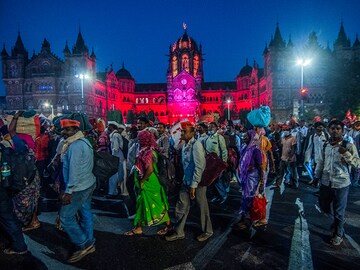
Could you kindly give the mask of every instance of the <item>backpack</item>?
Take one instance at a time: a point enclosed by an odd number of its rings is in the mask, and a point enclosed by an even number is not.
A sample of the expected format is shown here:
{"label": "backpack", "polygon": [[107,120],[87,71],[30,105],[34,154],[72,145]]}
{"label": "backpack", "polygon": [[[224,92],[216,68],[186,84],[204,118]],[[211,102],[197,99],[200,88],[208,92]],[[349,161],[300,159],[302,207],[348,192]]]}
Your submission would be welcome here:
{"label": "backpack", "polygon": [[239,161],[240,155],[236,146],[236,136],[238,135],[231,135],[229,136],[228,153],[228,162],[227,160],[229,170],[235,172],[239,164]]}
{"label": "backpack", "polygon": [[157,165],[156,163],[157,169],[157,175],[160,183],[163,187],[167,187],[175,178],[175,168],[172,162],[164,155],[156,151],[157,157]]}
{"label": "backpack", "polygon": [[105,152],[99,152],[95,151],[87,141],[84,141],[87,139],[80,139],[83,141],[92,149],[94,157],[94,163],[92,171],[96,178],[107,181],[110,177],[117,173],[119,168],[119,158],[110,154],[111,153]]}
{"label": "backpack", "polygon": [[127,159],[129,147],[128,144],[129,146],[129,140],[122,135],[121,135],[123,142],[123,148],[121,149],[123,153],[125,159]]}
{"label": "backpack", "polygon": [[11,169],[11,173],[9,177],[7,182],[3,181],[1,183],[3,188],[7,188],[15,192],[19,192],[26,188],[35,179],[36,173],[35,158],[32,152],[28,151],[18,152],[11,148],[6,147],[2,147],[1,152],[1,165],[3,162],[7,162]]}

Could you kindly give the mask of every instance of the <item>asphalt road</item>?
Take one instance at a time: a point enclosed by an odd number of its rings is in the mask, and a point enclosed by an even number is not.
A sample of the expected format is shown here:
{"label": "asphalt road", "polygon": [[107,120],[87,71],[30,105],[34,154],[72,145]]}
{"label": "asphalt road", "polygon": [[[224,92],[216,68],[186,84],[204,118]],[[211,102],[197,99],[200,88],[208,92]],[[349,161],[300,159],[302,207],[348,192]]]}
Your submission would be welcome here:
{"label": "asphalt road", "polygon": [[[124,203],[120,200],[108,200],[98,196],[93,197],[94,218],[96,243],[96,252],[71,265],[65,262],[69,254],[70,245],[64,233],[55,229],[56,207],[55,200],[42,199],[39,218],[41,222],[41,228],[26,233],[26,240],[31,253],[21,256],[0,254],[0,269],[123,269],[290,269],[360,269],[360,188],[351,188],[347,210],[346,236],[344,242],[338,247],[334,247],[329,244],[331,219],[320,212],[315,194],[316,189],[302,182],[297,190],[282,186],[280,190],[272,188],[270,182],[266,190],[269,222],[266,230],[238,232],[232,230],[232,225],[238,221],[238,213],[241,197],[236,183],[232,184],[229,198],[224,205],[209,204],[215,234],[206,242],[198,243],[195,237],[201,233],[196,206],[192,209],[187,222],[185,239],[169,243],[156,235],[157,227],[144,228],[144,236],[128,237],[122,234],[132,228],[132,221],[128,220]],[[6,240],[0,235],[0,249],[4,248]],[[173,197],[170,200],[172,207],[177,199]],[[173,216],[174,206],[169,213]]]}

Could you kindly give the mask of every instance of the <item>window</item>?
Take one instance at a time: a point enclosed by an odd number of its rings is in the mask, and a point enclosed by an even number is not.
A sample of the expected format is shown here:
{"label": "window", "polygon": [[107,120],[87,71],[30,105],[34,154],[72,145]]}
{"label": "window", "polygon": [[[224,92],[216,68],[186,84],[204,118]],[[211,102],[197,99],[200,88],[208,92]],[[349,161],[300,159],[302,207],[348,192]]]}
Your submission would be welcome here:
{"label": "window", "polygon": [[189,71],[189,58],[187,54],[184,54],[182,57],[182,69],[187,71],[188,73]]}
{"label": "window", "polygon": [[177,57],[175,55],[172,59],[172,65],[173,77],[175,77],[178,73],[177,61]]}
{"label": "window", "polygon": [[194,64],[194,77],[195,75],[196,77],[197,73],[199,66],[199,58],[196,54],[194,57],[194,62],[193,60]]}

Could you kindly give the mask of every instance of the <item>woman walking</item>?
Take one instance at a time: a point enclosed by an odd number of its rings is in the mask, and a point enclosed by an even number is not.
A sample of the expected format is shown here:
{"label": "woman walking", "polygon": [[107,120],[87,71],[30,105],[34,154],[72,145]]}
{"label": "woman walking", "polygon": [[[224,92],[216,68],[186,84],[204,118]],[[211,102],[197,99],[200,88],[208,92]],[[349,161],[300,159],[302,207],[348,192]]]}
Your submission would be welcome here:
{"label": "woman walking", "polygon": [[134,221],[134,228],[124,234],[128,236],[142,235],[142,226],[151,226],[166,223],[166,226],[158,232],[158,235],[165,235],[170,229],[170,219],[168,213],[168,202],[165,191],[159,182],[157,175],[158,171],[157,166],[157,154],[155,150],[157,146],[154,136],[148,130],[144,130],[139,132],[137,137],[140,145],[140,150],[135,162],[134,169],[135,185],[138,190],[138,194],[136,202],[136,215]]}
{"label": "woman walking", "polygon": [[257,192],[262,193],[264,189],[264,182],[262,166],[262,155],[260,150],[258,147],[258,142],[259,136],[254,130],[250,130],[243,135],[243,142],[247,145],[244,149],[243,147],[240,160],[240,183],[242,190],[242,199],[241,206],[240,210],[241,218],[240,222],[235,225],[235,229],[242,230],[248,228],[251,224],[250,215],[250,211],[252,207],[253,200]]}

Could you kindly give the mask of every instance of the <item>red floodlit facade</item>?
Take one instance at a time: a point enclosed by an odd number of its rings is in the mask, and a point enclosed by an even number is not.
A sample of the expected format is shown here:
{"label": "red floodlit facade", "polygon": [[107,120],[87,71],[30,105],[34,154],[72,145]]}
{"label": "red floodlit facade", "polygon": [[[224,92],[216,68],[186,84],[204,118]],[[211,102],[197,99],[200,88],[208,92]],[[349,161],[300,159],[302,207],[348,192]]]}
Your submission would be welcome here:
{"label": "red floodlit facade", "polygon": [[[64,61],[51,52],[49,43],[45,38],[39,55],[34,53],[30,59],[19,34],[15,45],[10,55],[6,52],[5,45],[1,54],[3,65],[3,78],[6,88],[6,94],[7,110],[28,109],[34,109],[45,114],[50,114],[50,108],[43,105],[47,103],[52,105],[56,115],[72,111],[80,111],[85,112],[91,117],[106,117],[107,111],[116,109],[122,112],[125,121],[130,110],[135,116],[142,111],[148,113],[152,110],[159,122],[172,123],[185,118],[194,121],[204,119],[211,120],[215,117],[228,116],[227,109],[230,109],[232,119],[238,119],[240,110],[250,110],[261,105],[271,105],[271,89],[267,89],[263,71],[255,62],[253,66],[246,65],[242,68],[235,81],[223,82],[204,82],[204,75],[202,45],[198,46],[195,40],[188,35],[185,26],[183,35],[170,46],[166,82],[145,84],[137,83],[128,70],[123,65],[121,69],[115,72],[112,67],[104,72],[96,72],[96,57],[93,50],[90,55],[80,31],[71,52],[67,44],[64,50]],[[91,79],[80,81],[78,74],[88,74]]]}
{"label": "red floodlit facade", "polygon": [[[91,117],[106,117],[108,110],[120,109],[126,122],[130,111],[135,115],[143,111],[147,113],[153,111],[159,122],[171,123],[186,118],[192,121],[196,121],[204,119],[209,121],[219,117],[228,118],[228,107],[232,119],[238,119],[242,112],[257,108],[261,105],[271,106],[273,119],[277,121],[282,121],[298,114],[300,100],[303,100],[307,113],[317,115],[326,115],[329,107],[327,74],[337,72],[331,68],[339,61],[350,63],[360,61],[360,42],[357,36],[352,46],[341,22],[340,30],[332,51],[329,47],[325,48],[319,44],[315,32],[310,33],[308,42],[305,46],[301,44],[303,55],[318,58],[304,71],[305,76],[304,86],[307,90],[306,99],[302,99],[300,91],[300,68],[293,63],[298,56],[290,37],[287,43],[282,37],[278,23],[274,34],[263,52],[264,68],[260,68],[255,61],[251,67],[248,63],[239,71],[235,81],[219,82],[204,82],[204,72],[202,46],[189,36],[185,27],[183,35],[169,47],[168,69],[163,83],[155,83],[145,84],[137,83],[124,66],[116,72],[112,67],[104,72],[96,72],[96,57],[93,49],[90,55],[80,31],[75,44],[70,51],[67,42],[64,51],[64,61],[51,52],[50,44],[45,38],[40,52],[29,58],[19,33],[10,55],[6,51],[5,44],[1,52],[2,75],[6,93],[6,104],[3,112],[17,110],[32,109],[47,115],[51,114],[51,107],[44,104],[51,104],[55,114],[78,111],[85,112]],[[90,79],[79,80],[80,74],[87,74]]]}
{"label": "red floodlit facade", "polygon": [[261,105],[271,105],[271,91],[266,89],[266,82],[263,78],[263,70],[258,68],[256,62],[252,67],[247,64],[241,70],[237,77],[236,82],[204,82],[203,75],[203,61],[202,46],[198,46],[195,40],[189,37],[185,28],[183,36],[176,41],[169,49],[169,56],[166,83],[151,84],[136,84],[129,71],[123,67],[115,73],[113,69],[103,74],[104,77],[96,82],[95,87],[98,93],[108,93],[108,102],[101,98],[96,102],[102,102],[108,110],[115,109],[121,110],[125,119],[130,109],[134,114],[138,114],[142,111],[148,113],[153,110],[158,121],[170,124],[185,118],[195,122],[201,119],[209,120],[221,116],[227,117],[228,101],[232,119],[238,119],[240,110],[250,110]]}

